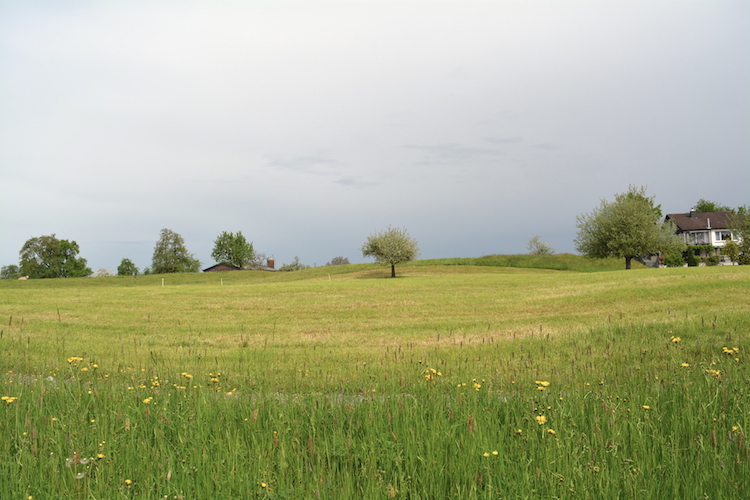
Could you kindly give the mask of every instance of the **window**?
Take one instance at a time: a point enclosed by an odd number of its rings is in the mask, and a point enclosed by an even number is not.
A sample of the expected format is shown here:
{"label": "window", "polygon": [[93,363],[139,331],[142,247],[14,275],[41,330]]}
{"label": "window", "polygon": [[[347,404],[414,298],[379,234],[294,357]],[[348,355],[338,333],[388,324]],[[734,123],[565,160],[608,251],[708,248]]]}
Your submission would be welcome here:
{"label": "window", "polygon": [[718,230],[716,231],[715,232],[715,240],[718,241],[730,240],[732,239],[732,235],[731,231],[727,230]]}
{"label": "window", "polygon": [[708,244],[708,233],[703,231],[699,232],[694,232],[688,233],[687,244],[690,245],[703,245]]}

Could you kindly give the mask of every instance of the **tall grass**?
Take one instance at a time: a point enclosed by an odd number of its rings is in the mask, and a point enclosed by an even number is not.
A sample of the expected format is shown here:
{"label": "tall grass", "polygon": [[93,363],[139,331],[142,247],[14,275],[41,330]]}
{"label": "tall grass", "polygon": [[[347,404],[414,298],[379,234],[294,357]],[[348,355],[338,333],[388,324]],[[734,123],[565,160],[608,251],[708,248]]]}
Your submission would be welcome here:
{"label": "tall grass", "polygon": [[15,283],[0,290],[0,359],[4,399],[0,406],[0,498],[597,498],[746,498],[748,494],[747,399],[750,392],[745,356],[750,328],[748,274],[743,268],[666,270],[585,274],[486,268],[482,270],[419,266],[407,269],[403,279],[379,279],[377,267],[343,275],[308,275],[308,279],[279,282],[242,273],[168,278],[163,288],[158,277],[134,281],[114,278],[91,285],[85,280]]}

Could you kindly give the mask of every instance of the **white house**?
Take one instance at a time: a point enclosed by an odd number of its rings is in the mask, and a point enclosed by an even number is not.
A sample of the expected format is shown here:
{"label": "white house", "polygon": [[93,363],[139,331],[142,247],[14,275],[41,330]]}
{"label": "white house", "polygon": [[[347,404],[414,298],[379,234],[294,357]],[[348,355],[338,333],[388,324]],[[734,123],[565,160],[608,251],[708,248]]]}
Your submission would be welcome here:
{"label": "white house", "polygon": [[[697,212],[693,209],[689,213],[677,214],[668,214],[665,220],[674,222],[677,227],[677,234],[682,235],[687,245],[711,245],[714,249],[713,254],[718,254],[728,240],[739,241],[739,236],[733,233],[730,227],[731,212]],[[701,257],[705,257],[710,253],[701,249]]]}

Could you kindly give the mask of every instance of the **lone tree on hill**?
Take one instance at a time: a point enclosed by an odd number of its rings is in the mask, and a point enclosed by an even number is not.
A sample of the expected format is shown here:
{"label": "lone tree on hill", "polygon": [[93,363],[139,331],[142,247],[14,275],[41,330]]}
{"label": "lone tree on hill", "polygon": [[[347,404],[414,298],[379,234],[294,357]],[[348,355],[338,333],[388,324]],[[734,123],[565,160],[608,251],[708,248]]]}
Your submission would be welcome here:
{"label": "lone tree on hill", "polygon": [[410,237],[406,229],[394,228],[390,227],[387,229],[369,236],[362,248],[363,256],[368,257],[374,257],[377,262],[386,263],[391,265],[391,277],[396,277],[395,265],[414,260],[419,255],[419,251],[416,240]]}
{"label": "lone tree on hill", "polygon": [[218,263],[229,263],[239,268],[243,268],[249,265],[253,262],[254,252],[253,244],[248,242],[241,232],[234,233],[230,233],[223,231],[217,238],[214,243],[214,248],[211,255]]}
{"label": "lone tree on hill", "polygon": [[577,217],[578,236],[575,240],[576,249],[586,257],[597,258],[617,257],[625,259],[625,269],[631,269],[631,262],[633,258],[646,254],[682,252],[686,245],[675,233],[675,224],[661,222],[662,214],[660,206],[654,206],[653,199],[645,196],[645,188],[630,186],[628,193],[615,195],[615,202],[602,201],[600,206],[589,214],[582,214]]}
{"label": "lone tree on hill", "polygon": [[151,273],[156,274],[189,272],[198,272],[200,267],[200,261],[196,259],[186,248],[182,236],[168,229],[162,229],[160,233],[160,238],[156,243],[152,259]]}
{"label": "lone tree on hill", "polygon": [[77,257],[79,250],[78,244],[74,241],[58,240],[54,234],[47,236],[34,237],[26,241],[20,252],[20,271],[22,275],[27,275],[32,278],[50,278],[83,277],[91,275],[92,271],[87,265],[87,259]]}

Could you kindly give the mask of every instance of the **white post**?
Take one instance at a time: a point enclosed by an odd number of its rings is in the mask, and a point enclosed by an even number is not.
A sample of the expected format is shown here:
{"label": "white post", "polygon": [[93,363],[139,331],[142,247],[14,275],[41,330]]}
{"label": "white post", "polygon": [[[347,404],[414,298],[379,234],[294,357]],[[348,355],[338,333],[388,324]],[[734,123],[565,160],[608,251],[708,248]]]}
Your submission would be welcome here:
{"label": "white post", "polygon": [[164,285],[164,278],[162,278],[161,282],[162,280],[162,288]]}

